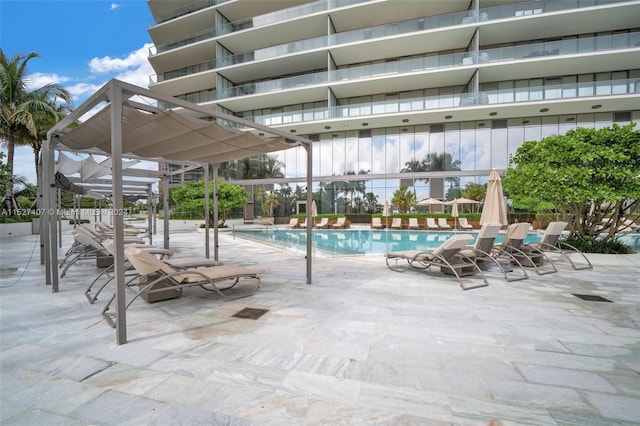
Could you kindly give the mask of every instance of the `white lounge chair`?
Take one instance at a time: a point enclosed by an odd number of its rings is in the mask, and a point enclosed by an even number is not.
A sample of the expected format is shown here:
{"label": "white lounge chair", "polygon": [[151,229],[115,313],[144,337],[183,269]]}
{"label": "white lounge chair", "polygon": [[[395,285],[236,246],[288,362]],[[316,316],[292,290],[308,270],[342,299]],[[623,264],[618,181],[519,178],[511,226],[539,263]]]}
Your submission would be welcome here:
{"label": "white lounge chair", "polygon": [[409,218],[408,230],[409,229],[420,229],[420,226],[417,218]]}
{"label": "white lounge chair", "polygon": [[328,218],[326,217],[322,217],[324,218],[321,218],[320,222],[315,225],[316,228],[327,228],[328,224]]}
{"label": "white lounge chair", "polygon": [[461,230],[472,230],[474,229],[472,225],[468,223],[468,219],[464,217],[460,217],[458,220],[458,224]]}
{"label": "white lounge chair", "polygon": [[336,221],[332,226],[332,228],[336,229],[337,228],[345,228],[346,224],[346,217],[338,217]]}
{"label": "white lounge chair", "polygon": [[451,229],[451,225],[449,225],[446,218],[441,218],[443,217],[439,218],[438,219],[438,228],[441,229]]}
{"label": "white lounge chair", "polygon": [[383,227],[383,225],[380,217],[372,217],[371,228],[374,229],[382,229]]}
{"label": "white lounge chair", "polygon": [[426,220],[426,228],[429,230],[438,230],[439,228],[439,227],[434,218],[430,217],[427,217]]}
{"label": "white lounge chair", "polygon": [[392,219],[392,223],[390,227],[392,229],[402,229],[402,219],[397,217]]}
{"label": "white lounge chair", "polygon": [[285,227],[289,229],[298,227],[299,223],[299,222],[298,218],[291,218],[289,222]]}
{"label": "white lounge chair", "polygon": [[[403,272],[409,269],[422,271],[426,271],[434,266],[439,268],[442,273],[455,276],[460,284],[461,288],[465,290],[487,286],[489,285],[484,276],[482,271],[473,260],[461,253],[461,250],[468,244],[473,241],[473,236],[467,234],[462,235],[454,235],[438,247],[432,250],[426,251],[415,250],[396,252],[392,252],[385,254],[386,263],[389,268],[394,271]],[[479,282],[470,285],[462,281],[462,276],[471,276],[477,274],[479,277]]]}

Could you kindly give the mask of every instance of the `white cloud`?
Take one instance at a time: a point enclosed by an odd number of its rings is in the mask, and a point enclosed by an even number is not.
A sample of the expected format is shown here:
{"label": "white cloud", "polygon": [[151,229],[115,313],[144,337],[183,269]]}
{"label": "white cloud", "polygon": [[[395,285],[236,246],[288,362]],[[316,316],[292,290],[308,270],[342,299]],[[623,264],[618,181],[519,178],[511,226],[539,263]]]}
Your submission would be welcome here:
{"label": "white cloud", "polygon": [[114,10],[120,7],[120,5],[116,3],[111,3],[110,8],[110,10]]}
{"label": "white cloud", "polygon": [[148,55],[149,49],[152,45],[151,43],[147,43],[141,48],[128,54],[125,58],[114,58],[107,56],[100,58],[94,58],[90,60],[89,65],[91,71],[95,73],[109,73],[118,72],[129,69],[136,68],[143,66],[148,65]]}
{"label": "white cloud", "polygon": [[34,74],[29,74],[25,80],[28,89],[33,89],[42,87],[48,84],[58,84],[62,85],[70,80],[70,78],[65,76],[61,76],[56,74],[32,73]]}

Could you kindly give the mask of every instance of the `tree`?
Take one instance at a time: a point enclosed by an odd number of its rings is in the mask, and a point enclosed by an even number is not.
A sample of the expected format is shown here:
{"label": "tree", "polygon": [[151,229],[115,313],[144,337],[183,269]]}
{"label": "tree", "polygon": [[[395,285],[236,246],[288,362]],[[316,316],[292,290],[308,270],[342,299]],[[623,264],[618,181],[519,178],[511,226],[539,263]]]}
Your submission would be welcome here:
{"label": "tree", "polygon": [[262,208],[262,215],[266,217],[273,217],[274,209],[276,207],[280,204],[277,196],[274,192],[266,191],[262,188],[257,191],[257,198],[260,200]]}
{"label": "tree", "polygon": [[400,213],[407,213],[411,207],[415,206],[417,201],[415,195],[408,188],[407,184],[402,184],[399,189],[394,192],[391,202],[397,208]]}
{"label": "tree", "polygon": [[[451,153],[443,152],[445,153],[432,153],[427,155],[424,161],[427,171],[460,171],[461,164],[460,160],[454,160]],[[460,181],[458,177],[449,177],[444,179],[445,181],[450,183],[450,187],[458,186]]]}
{"label": "tree", "polygon": [[551,136],[538,141],[525,142],[511,158],[503,185],[512,200],[514,207],[528,206],[540,203],[550,203],[562,218],[569,223],[570,238],[581,240],[602,237],[603,243],[611,240],[621,225],[640,205],[640,131],[634,130],[635,123],[624,126],[615,125],[597,130],[592,128],[580,128],[568,131],[564,136]]}
{"label": "tree", "polygon": [[[203,218],[205,213],[204,180],[196,182],[188,182],[172,190],[170,195],[173,203],[182,209],[192,213],[201,215]],[[220,226],[224,226],[226,220],[226,216],[231,209],[244,206],[248,200],[249,194],[243,187],[223,182],[218,182],[218,205]],[[210,182],[210,205],[211,211],[213,210],[214,188],[214,182]]]}
{"label": "tree", "polygon": [[0,50],[0,140],[7,145],[7,162],[10,182],[7,186],[3,203],[9,215],[13,215],[17,206],[13,192],[13,166],[15,149],[15,145],[27,142],[27,135],[32,138],[38,138],[41,134],[41,126],[43,122],[49,122],[48,116],[57,117],[57,111],[52,106],[58,98],[67,103],[71,98],[68,92],[58,85],[54,84],[49,84],[31,91],[27,88],[27,65],[30,60],[39,56],[37,53],[33,52],[25,56],[17,55],[8,59],[2,49]]}

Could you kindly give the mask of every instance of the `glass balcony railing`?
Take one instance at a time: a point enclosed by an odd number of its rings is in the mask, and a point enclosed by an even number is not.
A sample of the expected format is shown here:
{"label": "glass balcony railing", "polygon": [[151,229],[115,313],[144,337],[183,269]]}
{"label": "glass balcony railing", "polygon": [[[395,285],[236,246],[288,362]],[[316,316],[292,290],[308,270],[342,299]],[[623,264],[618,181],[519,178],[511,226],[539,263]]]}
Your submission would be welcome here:
{"label": "glass balcony railing", "polygon": [[640,94],[640,79],[617,79],[619,80],[596,81],[566,84],[561,84],[483,91],[476,95],[464,93],[402,99],[389,101],[355,104],[341,106],[291,111],[252,116],[244,116],[244,118],[262,125],[272,126],[332,119],[351,118],[394,113],[411,112],[418,112],[445,108],[464,107],[481,104],[513,104],[536,101],[632,94]]}
{"label": "glass balcony railing", "polygon": [[[272,58],[288,53],[294,53],[326,46],[330,46],[404,34],[419,31],[437,29],[458,25],[464,25],[476,22],[576,9],[624,2],[629,0],[566,0],[562,1],[552,0],[534,1],[484,8],[477,13],[466,11],[415,19],[344,32],[275,46],[255,51],[253,55],[245,53],[223,59],[224,66],[260,59]],[[149,51],[151,55],[224,34],[245,29],[273,23],[302,16],[319,11],[363,2],[364,0],[353,0],[335,3],[324,0],[306,5],[283,10],[249,20],[240,21],[228,24],[225,28],[217,31],[212,30],[194,33],[182,39],[171,43],[158,45]],[[265,23],[256,25],[256,21]]]}
{"label": "glass balcony railing", "polygon": [[517,60],[535,59],[553,56],[569,55],[625,49],[640,46],[640,31],[594,37],[588,37],[540,43],[534,43],[490,49],[480,51],[428,56],[375,64],[371,64],[325,72],[313,73],[273,80],[250,83],[216,91],[203,91],[195,97],[202,100],[193,102],[208,102],[220,99],[299,88],[315,85],[394,75],[399,75],[468,65],[476,63],[488,63],[511,62]]}

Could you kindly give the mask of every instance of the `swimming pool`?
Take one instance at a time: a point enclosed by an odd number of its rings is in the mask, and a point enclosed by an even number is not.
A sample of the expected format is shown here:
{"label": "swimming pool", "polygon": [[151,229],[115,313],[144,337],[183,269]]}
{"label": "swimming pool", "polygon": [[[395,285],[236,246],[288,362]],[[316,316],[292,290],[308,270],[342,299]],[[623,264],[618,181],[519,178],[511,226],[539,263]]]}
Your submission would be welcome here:
{"label": "swimming pool", "polygon": [[[381,254],[392,251],[415,250],[425,250],[437,247],[457,232],[429,231],[399,231],[359,229],[335,230],[313,230],[312,232],[312,246],[314,253],[330,255],[362,255]],[[233,232],[235,236],[292,251],[306,252],[306,230],[285,230],[269,228],[265,230],[245,230]],[[525,240],[526,243],[539,242],[540,235],[530,234]],[[504,232],[496,238],[496,243],[500,243],[504,238]],[[463,232],[467,234],[477,236],[477,232]]]}

